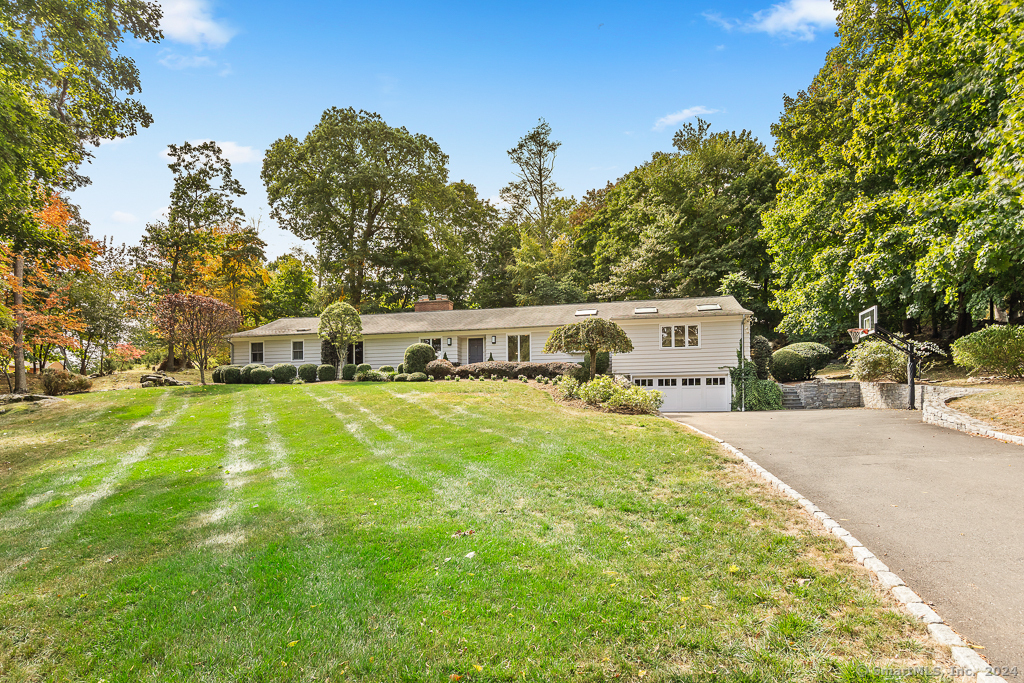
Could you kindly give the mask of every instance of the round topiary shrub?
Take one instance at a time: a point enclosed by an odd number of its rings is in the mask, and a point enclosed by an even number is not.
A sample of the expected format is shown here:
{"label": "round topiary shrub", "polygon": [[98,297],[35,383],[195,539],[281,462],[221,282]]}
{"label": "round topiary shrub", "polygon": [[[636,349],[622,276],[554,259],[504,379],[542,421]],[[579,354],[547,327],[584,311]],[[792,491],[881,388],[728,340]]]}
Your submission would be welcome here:
{"label": "round topiary shrub", "polygon": [[294,365],[287,363],[281,363],[273,366],[272,371],[272,375],[276,384],[287,384],[292,382],[297,375],[297,370]]}
{"label": "round topiary shrub", "polygon": [[831,359],[832,355],[831,349],[824,345],[812,342],[805,342],[788,345],[772,354],[770,365],[771,374],[778,382],[806,381],[812,378],[816,372],[826,366]]}
{"label": "round topiary shrub", "polygon": [[251,379],[251,374],[254,369],[266,367],[261,364],[251,363],[241,368],[241,382],[245,384],[253,383]]}
{"label": "round topiary shrub", "polygon": [[404,374],[405,370],[404,369],[404,364],[399,364],[397,371],[398,374]]}
{"label": "round topiary shrub", "polygon": [[232,365],[225,367],[222,374],[223,382],[227,384],[238,384],[242,382],[241,377],[241,367]]}
{"label": "round topiary shrub", "polygon": [[336,369],[333,365],[327,364],[321,364],[317,370],[317,377],[319,381],[334,381],[336,378]]}
{"label": "round topiary shrub", "polygon": [[406,373],[400,373],[394,376],[393,381],[398,382],[405,382],[409,381],[410,375]]}
{"label": "round topiary shrub", "polygon": [[788,349],[810,359],[815,367],[815,371],[822,369],[830,362],[833,357],[833,353],[830,347],[816,342],[802,342],[790,344],[784,348]]}
{"label": "round topiary shrub", "polygon": [[427,381],[428,377],[425,372],[417,372],[409,374],[409,382],[422,382]]}
{"label": "round topiary shrub", "polygon": [[357,371],[357,366],[354,364],[345,364],[342,368],[342,380],[353,380],[355,375]]}
{"label": "round topiary shrub", "polygon": [[405,372],[410,374],[419,373],[425,373],[427,364],[436,359],[436,353],[433,347],[428,344],[418,343],[410,346],[406,349],[403,363]]}
{"label": "round topiary shrub", "polygon": [[396,371],[394,367],[389,365],[382,365],[378,370],[379,372],[390,373],[395,373]]}
{"label": "round topiary shrub", "polygon": [[362,373],[372,371],[372,367],[368,364],[364,363],[356,366],[356,373]]}
{"label": "round topiary shrub", "polygon": [[372,369],[356,373],[354,380],[357,382],[386,382],[390,379],[388,375],[379,371],[373,371]]}
{"label": "round topiary shrub", "polygon": [[216,368],[213,372],[211,378],[213,383],[224,383],[223,374],[224,369],[228,366],[221,365]]}
{"label": "round topiary shrub", "polygon": [[250,382],[253,384],[268,384],[273,376],[273,373],[271,369],[264,366],[258,366],[251,371],[250,376]]}
{"label": "round topiary shrub", "polygon": [[426,374],[432,378],[439,379],[446,378],[455,374],[455,368],[452,363],[444,359],[430,361],[426,366],[425,370]]}
{"label": "round topiary shrub", "polygon": [[297,371],[298,376],[305,382],[310,383],[317,381],[317,366],[310,363],[300,365]]}

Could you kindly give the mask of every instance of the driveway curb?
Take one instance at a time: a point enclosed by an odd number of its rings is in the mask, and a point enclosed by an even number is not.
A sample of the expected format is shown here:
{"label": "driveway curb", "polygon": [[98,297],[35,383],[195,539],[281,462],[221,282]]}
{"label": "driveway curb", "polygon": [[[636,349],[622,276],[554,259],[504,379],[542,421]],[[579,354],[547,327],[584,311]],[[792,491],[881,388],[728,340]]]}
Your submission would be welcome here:
{"label": "driveway curb", "polygon": [[880,560],[837,522],[821,510],[812,502],[750,458],[727,442],[686,423],[673,420],[700,435],[713,440],[738,457],[752,470],[781,492],[794,499],[811,516],[820,522],[827,530],[845,543],[851,550],[856,561],[869,570],[877,581],[884,586],[904,609],[927,625],[929,633],[937,643],[949,647],[956,666],[962,670],[963,677],[976,678],[979,683],[1007,683],[1005,679],[992,673],[993,669],[975,650],[969,647],[955,631],[910,588]]}

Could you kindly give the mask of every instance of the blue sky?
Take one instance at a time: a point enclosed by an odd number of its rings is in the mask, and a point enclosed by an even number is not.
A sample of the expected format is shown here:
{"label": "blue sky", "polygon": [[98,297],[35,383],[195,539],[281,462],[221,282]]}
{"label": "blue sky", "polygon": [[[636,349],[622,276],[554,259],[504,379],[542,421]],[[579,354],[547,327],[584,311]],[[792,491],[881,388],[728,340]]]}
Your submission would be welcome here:
{"label": "blue sky", "polygon": [[111,235],[117,242],[137,243],[146,223],[157,219],[166,206],[172,182],[163,153],[170,142],[217,140],[249,194],[239,202],[249,217],[259,217],[271,257],[301,242],[272,223],[259,176],[263,150],[283,135],[305,136],[327,107],[350,107],[380,113],[389,124],[432,136],[449,156],[450,179],[474,183],[483,197],[494,198],[513,175],[506,151],[543,116],[552,126],[554,138],[562,142],[555,166],[556,182],[575,197],[625,174],[657,151],[669,151],[673,132],[699,114],[717,130],[748,128],[770,145],[770,127],[781,111],[783,95],[806,87],[835,42],[833,9],[829,0],[787,0],[772,2],[492,3],[388,3],[168,0],[163,3],[165,40],[157,45],[128,42],[122,48],[140,67],[143,85],[141,97],[156,121],[134,138],[102,144],[85,170],[94,184],[73,194],[96,237]]}

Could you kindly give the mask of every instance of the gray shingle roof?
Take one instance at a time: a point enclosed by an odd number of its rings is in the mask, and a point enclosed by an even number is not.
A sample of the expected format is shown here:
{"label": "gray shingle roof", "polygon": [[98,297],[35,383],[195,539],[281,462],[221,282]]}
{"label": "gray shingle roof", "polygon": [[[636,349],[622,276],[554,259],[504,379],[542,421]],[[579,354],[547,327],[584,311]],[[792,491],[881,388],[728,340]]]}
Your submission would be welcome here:
{"label": "gray shingle roof", "polygon": [[[748,315],[752,312],[744,308],[731,296],[679,299],[666,299],[638,301],[604,302],[488,309],[370,314],[361,316],[364,335],[407,333],[451,332],[511,328],[551,327],[577,322],[586,318],[574,315],[580,310],[597,310],[597,316],[611,320]],[[315,318],[283,318],[254,329],[232,334],[230,338],[317,334],[319,319]],[[657,307],[658,313],[636,314],[634,308]],[[718,304],[721,309],[699,311],[696,306]]]}

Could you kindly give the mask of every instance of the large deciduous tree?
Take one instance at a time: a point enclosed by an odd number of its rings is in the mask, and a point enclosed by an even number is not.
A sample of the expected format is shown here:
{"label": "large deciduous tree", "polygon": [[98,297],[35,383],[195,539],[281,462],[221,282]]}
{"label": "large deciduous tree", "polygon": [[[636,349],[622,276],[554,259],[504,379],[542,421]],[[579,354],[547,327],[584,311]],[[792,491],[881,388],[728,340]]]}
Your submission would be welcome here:
{"label": "large deciduous tree", "polygon": [[340,361],[346,357],[346,353],[349,345],[361,340],[362,336],[362,323],[358,311],[352,306],[345,302],[334,302],[320,316],[318,330],[318,336],[334,348],[336,358]]}
{"label": "large deciduous tree", "polygon": [[447,157],[430,137],[389,126],[377,113],[334,108],[325,111],[316,127],[302,140],[289,135],[274,142],[266,152],[262,172],[273,217],[284,227],[301,238],[314,241],[320,273],[336,271],[345,285],[344,297],[356,308],[362,307],[368,276],[382,278],[395,269],[394,246],[422,240],[431,208],[436,207],[447,183]]}
{"label": "large deciduous tree", "polygon": [[205,385],[205,371],[211,357],[227,335],[238,330],[242,320],[239,313],[231,306],[214,298],[196,294],[167,294],[157,303],[155,320],[158,330],[167,338],[174,338],[178,343],[185,357],[200,369],[201,383]]}
{"label": "large deciduous tree", "polygon": [[556,353],[589,353],[590,365],[587,369],[590,381],[595,377],[598,352],[605,351],[611,353],[627,353],[633,351],[633,345],[625,331],[614,322],[594,317],[579,322],[560,326],[553,330],[546,341],[543,352],[547,354]]}

